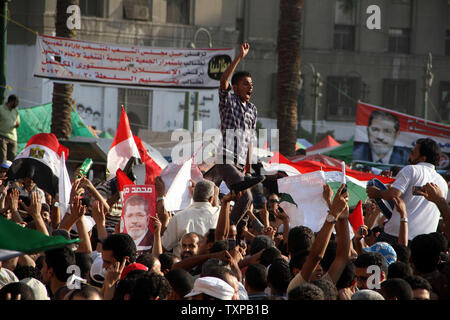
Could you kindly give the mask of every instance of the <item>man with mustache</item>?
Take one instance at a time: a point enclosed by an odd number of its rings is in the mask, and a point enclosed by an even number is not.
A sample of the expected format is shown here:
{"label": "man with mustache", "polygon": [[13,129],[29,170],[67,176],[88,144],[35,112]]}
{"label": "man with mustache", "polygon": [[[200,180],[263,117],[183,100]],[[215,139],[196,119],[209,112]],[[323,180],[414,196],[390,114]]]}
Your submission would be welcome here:
{"label": "man with mustache", "polygon": [[353,153],[353,159],[388,164],[401,164],[405,165],[408,163],[409,149],[405,147],[393,146],[400,132],[399,129],[399,120],[395,115],[385,111],[380,110],[376,110],[371,113],[367,129],[367,132],[369,143],[361,143],[355,142],[355,145]]}
{"label": "man with mustache", "polygon": [[139,251],[150,250],[153,243],[153,235],[148,227],[150,218],[149,211],[149,205],[146,199],[138,195],[134,195],[127,199],[125,204],[124,223],[127,235],[128,233],[134,241]]}

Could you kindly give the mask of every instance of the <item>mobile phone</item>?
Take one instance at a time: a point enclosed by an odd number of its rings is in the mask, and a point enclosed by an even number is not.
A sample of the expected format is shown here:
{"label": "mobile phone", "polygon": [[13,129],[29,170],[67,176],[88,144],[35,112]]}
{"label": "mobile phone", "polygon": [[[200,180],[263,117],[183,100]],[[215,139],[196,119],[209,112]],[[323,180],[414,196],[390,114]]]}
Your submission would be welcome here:
{"label": "mobile phone", "polygon": [[347,185],[345,184],[343,189],[342,190],[341,194],[343,194],[347,192]]}
{"label": "mobile phone", "polygon": [[412,190],[412,194],[415,195],[421,196],[419,195],[422,195],[417,192],[422,190],[422,187],[420,186],[413,186]]}
{"label": "mobile phone", "polygon": [[234,239],[228,239],[228,250],[233,250],[236,246],[236,240]]}

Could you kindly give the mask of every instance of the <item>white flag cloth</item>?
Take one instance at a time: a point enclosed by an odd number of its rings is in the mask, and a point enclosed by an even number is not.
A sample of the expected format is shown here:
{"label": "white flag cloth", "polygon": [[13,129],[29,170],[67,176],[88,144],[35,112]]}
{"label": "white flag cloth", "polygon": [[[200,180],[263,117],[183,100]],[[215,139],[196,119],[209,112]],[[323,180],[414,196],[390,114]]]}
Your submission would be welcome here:
{"label": "white flag cloth", "polygon": [[65,162],[65,154],[63,151],[60,163],[60,174],[58,184],[59,201],[60,206],[61,220],[69,209],[70,201],[70,195],[72,186]]}

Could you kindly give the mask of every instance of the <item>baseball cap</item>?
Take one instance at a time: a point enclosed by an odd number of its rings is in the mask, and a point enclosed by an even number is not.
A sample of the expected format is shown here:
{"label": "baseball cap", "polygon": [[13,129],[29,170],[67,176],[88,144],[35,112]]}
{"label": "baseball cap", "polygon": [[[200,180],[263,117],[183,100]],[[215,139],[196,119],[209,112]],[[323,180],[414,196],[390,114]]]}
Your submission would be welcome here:
{"label": "baseball cap", "polygon": [[140,263],[131,263],[124,268],[120,277],[120,280],[124,279],[128,273],[135,270],[139,270],[148,271],[148,267]]}
{"label": "baseball cap", "polygon": [[50,300],[49,295],[48,297],[48,292],[45,285],[40,281],[34,278],[29,277],[21,280],[19,281],[26,284],[33,290],[33,291],[35,298],[35,300]]}
{"label": "baseball cap", "polygon": [[5,169],[9,169],[12,163],[11,161],[7,160],[5,162],[0,165],[0,167]]}
{"label": "baseball cap", "polygon": [[214,277],[202,277],[195,280],[193,288],[191,292],[184,296],[185,298],[194,296],[198,295],[202,293],[206,294],[221,300],[231,300],[234,294],[234,289],[226,282],[218,278]]}
{"label": "baseball cap", "polygon": [[386,242],[378,242],[373,245],[369,247],[363,248],[366,252],[378,252],[382,254],[386,261],[387,266],[397,261],[397,256],[396,252],[392,246]]}

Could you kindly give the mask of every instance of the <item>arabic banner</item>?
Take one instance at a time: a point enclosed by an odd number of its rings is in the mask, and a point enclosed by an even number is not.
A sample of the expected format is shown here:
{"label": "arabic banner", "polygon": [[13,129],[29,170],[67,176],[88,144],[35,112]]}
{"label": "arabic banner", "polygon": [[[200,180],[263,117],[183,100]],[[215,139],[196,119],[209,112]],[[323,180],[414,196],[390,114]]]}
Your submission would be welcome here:
{"label": "arabic banner", "polygon": [[129,234],[134,241],[138,251],[142,251],[151,249],[153,242],[153,232],[154,234],[153,221],[151,218],[156,216],[156,192],[153,185],[125,185],[123,191],[123,204],[120,225],[120,232]]}
{"label": "arabic banner", "polygon": [[440,163],[437,169],[444,170],[450,170],[450,126],[401,113],[384,108],[363,103],[358,103],[356,117],[356,123],[354,141],[353,160],[358,160],[395,165],[407,165],[410,152],[415,145],[415,141],[420,138],[430,138],[434,140],[439,144],[441,151],[441,156]]}
{"label": "arabic banner", "polygon": [[128,47],[116,45],[96,43],[79,40],[39,35],[36,40],[37,60],[34,76],[48,78],[57,80],[99,83],[114,85],[181,88],[218,88],[220,77],[234,57],[234,49],[191,49],[144,47],[134,46]]}

